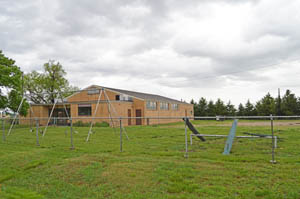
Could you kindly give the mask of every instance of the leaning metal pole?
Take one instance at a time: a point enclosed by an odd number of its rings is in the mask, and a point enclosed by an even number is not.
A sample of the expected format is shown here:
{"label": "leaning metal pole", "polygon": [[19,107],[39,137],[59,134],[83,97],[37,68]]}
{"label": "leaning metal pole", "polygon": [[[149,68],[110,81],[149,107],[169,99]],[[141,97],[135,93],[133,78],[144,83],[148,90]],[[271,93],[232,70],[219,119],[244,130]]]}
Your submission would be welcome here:
{"label": "leaning metal pole", "polygon": [[55,107],[57,103],[57,100],[55,100],[55,102],[51,110],[50,115],[45,128],[43,132],[43,136],[42,134],[43,138],[44,136],[45,135],[49,124],[53,114]]}
{"label": "leaning metal pole", "polygon": [[15,116],[11,125],[10,124],[10,129],[9,129],[7,137],[8,136],[9,136],[14,125],[17,117],[18,116],[24,100],[24,97],[23,97],[20,104],[19,105],[18,110],[17,108],[17,112]]}
{"label": "leaning metal pole", "polygon": [[[95,107],[94,117],[96,117],[96,112],[97,114],[99,104],[101,99],[102,93],[103,90],[101,89],[97,102],[96,109]],[[86,141],[87,143],[89,140],[89,138],[92,130],[93,124],[93,120],[92,118],[91,124],[89,129],[88,134]]]}
{"label": "leaning metal pole", "polygon": [[[108,100],[108,102],[111,107],[111,108],[116,116],[118,115],[114,107],[110,102],[107,93],[106,95],[106,91],[104,89],[104,94],[105,94]],[[122,125],[122,128],[124,132],[127,139],[128,141],[129,139],[129,138],[127,134],[126,130]]]}

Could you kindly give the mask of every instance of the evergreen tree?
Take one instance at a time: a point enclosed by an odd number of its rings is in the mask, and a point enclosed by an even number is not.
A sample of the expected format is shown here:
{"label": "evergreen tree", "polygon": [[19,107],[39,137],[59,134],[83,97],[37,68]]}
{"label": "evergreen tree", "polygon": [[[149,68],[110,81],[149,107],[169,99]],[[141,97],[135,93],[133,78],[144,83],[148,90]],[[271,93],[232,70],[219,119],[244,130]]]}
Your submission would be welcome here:
{"label": "evergreen tree", "polygon": [[226,107],[223,101],[222,101],[219,97],[215,103],[215,111],[216,115],[225,115],[226,113]]}
{"label": "evergreen tree", "polygon": [[236,115],[236,111],[237,111],[234,106],[234,105],[231,104],[231,101],[229,101],[226,106],[226,114],[224,115],[231,116],[235,116]]}
{"label": "evergreen tree", "polygon": [[238,107],[237,115],[240,116],[244,116],[245,114],[245,109],[242,103],[240,103]]}
{"label": "evergreen tree", "polygon": [[274,114],[275,112],[275,101],[274,99],[270,94],[269,92],[267,95],[263,97],[260,101],[257,102],[256,106],[257,114],[261,116],[267,116],[271,114]]}
{"label": "evergreen tree", "polygon": [[207,106],[207,116],[216,116],[215,106],[213,101],[211,100],[210,100]]}
{"label": "evergreen tree", "polygon": [[279,117],[280,116],[282,115],[282,110],[281,105],[282,107],[282,102],[280,94],[280,89],[278,89],[278,97],[275,99],[276,113]]}
{"label": "evergreen tree", "polygon": [[290,90],[286,90],[286,92],[282,99],[282,110],[283,114],[287,116],[296,115],[297,113],[297,99],[295,95],[296,94],[291,93],[291,91]]}
{"label": "evergreen tree", "polygon": [[254,105],[253,106],[248,98],[248,100],[246,104],[245,103],[244,114],[246,116],[255,116],[256,115],[255,111],[256,113]]}
{"label": "evergreen tree", "polygon": [[206,116],[208,115],[207,111],[208,113],[208,105],[206,99],[202,97],[199,101],[198,106],[199,116]]}

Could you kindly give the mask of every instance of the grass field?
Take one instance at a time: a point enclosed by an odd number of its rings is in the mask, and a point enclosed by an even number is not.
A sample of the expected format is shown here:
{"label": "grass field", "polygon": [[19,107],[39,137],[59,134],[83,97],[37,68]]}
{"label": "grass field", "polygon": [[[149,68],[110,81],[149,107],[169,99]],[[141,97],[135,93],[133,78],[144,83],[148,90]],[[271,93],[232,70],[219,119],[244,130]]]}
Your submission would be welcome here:
{"label": "grass field", "polygon": [[[188,199],[199,198],[241,198],[300,199],[300,125],[290,125],[287,120],[287,125],[275,126],[275,134],[282,138],[278,143],[276,154],[277,164],[271,164],[271,139],[236,139],[233,145],[232,151],[229,156],[222,155],[226,138],[207,138],[207,142],[201,142],[194,138],[194,143],[189,148],[189,158],[184,158],[185,140],[183,123],[151,126],[132,126],[126,128],[130,141],[124,138],[123,153],[120,152],[120,146],[119,129],[115,134],[113,128],[95,128],[89,143],[85,142],[88,130],[86,127],[76,127],[74,137],[75,150],[70,150],[70,135],[64,133],[69,127],[50,127],[44,138],[40,138],[40,147],[36,146],[35,132],[30,132],[28,128],[15,128],[5,142],[0,141],[0,198],[16,198],[29,199],[48,198],[52,199],[99,198],[146,198],[184,198]],[[220,122],[210,121],[193,121],[199,131],[206,134],[228,134],[231,121]],[[237,134],[241,135],[246,132],[270,134],[270,126],[249,125],[255,121],[245,121],[247,125],[242,125],[237,128]]]}

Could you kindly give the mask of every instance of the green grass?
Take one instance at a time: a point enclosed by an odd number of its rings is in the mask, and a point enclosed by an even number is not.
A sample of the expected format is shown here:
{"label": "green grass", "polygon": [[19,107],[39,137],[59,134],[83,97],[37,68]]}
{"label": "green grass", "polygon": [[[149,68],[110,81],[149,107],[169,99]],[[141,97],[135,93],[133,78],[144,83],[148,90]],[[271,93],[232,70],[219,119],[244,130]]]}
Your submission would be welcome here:
{"label": "green grass", "polygon": [[[85,141],[89,127],[74,127],[74,141],[75,149],[70,151],[70,134],[64,134],[68,127],[49,127],[45,137],[40,137],[40,146],[36,146],[35,131],[30,132],[28,128],[15,128],[5,142],[0,141],[0,198],[25,199],[54,198],[123,198],[127,199],[144,198],[184,198],[188,199],[199,198],[241,198],[300,199],[300,146],[300,126],[293,125],[275,126],[275,134],[282,138],[279,142],[276,151],[277,164],[271,164],[271,139],[235,139],[231,154],[227,156],[222,155],[226,138],[207,138],[207,142],[200,142],[195,138],[192,146],[189,146],[189,158],[184,158],[185,145],[184,126],[182,122],[177,124],[150,126],[134,126],[126,128],[130,140],[123,139],[123,153],[120,152],[120,141],[118,128],[115,133],[112,128],[96,127],[88,143]],[[210,134],[228,134],[230,126],[218,125],[232,122],[193,121],[201,133]],[[270,126],[239,126],[236,134],[240,135],[246,132],[270,134]]]}

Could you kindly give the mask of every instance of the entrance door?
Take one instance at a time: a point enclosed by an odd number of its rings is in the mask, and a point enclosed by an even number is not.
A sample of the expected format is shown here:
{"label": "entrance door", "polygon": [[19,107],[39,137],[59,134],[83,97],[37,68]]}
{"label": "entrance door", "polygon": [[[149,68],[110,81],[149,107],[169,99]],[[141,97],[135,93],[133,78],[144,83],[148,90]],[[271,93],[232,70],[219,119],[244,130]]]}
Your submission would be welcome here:
{"label": "entrance door", "polygon": [[[142,117],[141,109],[136,109],[136,117]],[[136,125],[141,125],[142,123],[142,119],[140,118],[136,118]]]}
{"label": "entrance door", "polygon": [[131,125],[131,117],[130,119],[131,115],[131,109],[128,109],[128,125]]}

